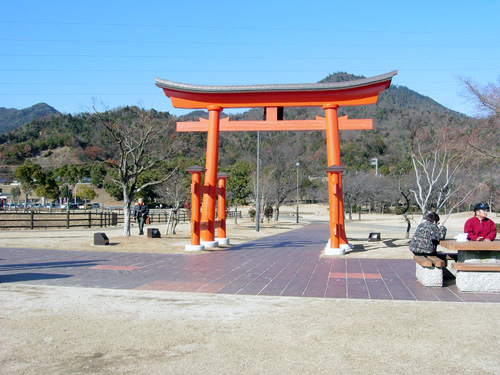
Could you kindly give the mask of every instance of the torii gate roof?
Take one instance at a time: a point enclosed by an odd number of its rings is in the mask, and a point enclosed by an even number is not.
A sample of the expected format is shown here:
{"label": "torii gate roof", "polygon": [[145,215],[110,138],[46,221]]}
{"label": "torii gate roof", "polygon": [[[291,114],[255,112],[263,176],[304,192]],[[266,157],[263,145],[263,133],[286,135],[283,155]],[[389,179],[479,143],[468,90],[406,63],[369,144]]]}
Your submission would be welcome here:
{"label": "torii gate roof", "polygon": [[397,74],[396,70],[385,74],[373,77],[349,81],[329,83],[295,84],[249,85],[227,85],[217,86],[195,85],[181,83],[155,78],[156,86],[162,88],[166,96],[171,98],[173,106],[178,108],[199,109],[205,109],[209,106],[219,106],[223,108],[281,107],[322,106],[326,104],[333,104],[341,106],[364,105],[376,103],[379,94],[389,87],[392,79]]}

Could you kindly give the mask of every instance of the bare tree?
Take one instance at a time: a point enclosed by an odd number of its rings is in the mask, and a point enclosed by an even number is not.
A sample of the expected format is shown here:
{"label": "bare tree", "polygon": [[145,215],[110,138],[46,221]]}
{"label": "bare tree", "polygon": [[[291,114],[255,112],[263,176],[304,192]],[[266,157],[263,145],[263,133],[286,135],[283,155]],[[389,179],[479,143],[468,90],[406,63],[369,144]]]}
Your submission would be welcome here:
{"label": "bare tree", "polygon": [[500,148],[497,141],[499,133],[500,115],[500,75],[496,84],[491,83],[484,86],[479,85],[468,78],[462,78],[462,82],[465,87],[467,96],[475,103],[481,118],[471,120],[470,129],[468,136],[468,143],[475,151],[488,159],[500,159]]}
{"label": "bare tree", "polygon": [[433,145],[434,150],[426,148],[427,152],[424,151],[421,142],[417,140],[415,143],[415,147],[411,155],[415,176],[415,188],[410,188],[417,204],[420,208],[423,214],[433,208],[438,214],[442,207],[453,197],[457,198],[454,207],[465,201],[469,195],[477,189],[479,184],[466,187],[464,181],[464,176],[467,158],[467,153],[462,150],[455,150],[447,144],[446,134],[443,134]]}
{"label": "bare tree", "polygon": [[500,117],[500,75],[497,80],[497,85],[490,83],[484,86],[479,85],[475,83],[469,78],[463,78],[461,79],[467,91],[468,95],[477,105],[478,110],[483,113],[490,117]]}
{"label": "bare tree", "polygon": [[[107,111],[100,113],[94,108],[95,114],[108,133],[113,142],[108,147],[114,146],[113,150],[107,150],[113,152],[112,158],[106,160],[106,165],[116,172],[110,176],[111,181],[123,190],[123,207],[124,217],[123,236],[130,236],[130,219],[131,207],[135,194],[149,186],[154,186],[169,180],[177,172],[177,168],[168,168],[165,162],[177,151],[175,142],[168,137],[168,130],[171,122],[159,118],[154,110],[147,111],[134,107],[127,112]],[[146,171],[156,171],[155,176],[146,180],[139,179]]]}
{"label": "bare tree", "polygon": [[279,213],[280,207],[286,199],[290,197],[291,193],[296,191],[296,184],[294,183],[296,176],[296,161],[299,160],[297,156],[299,151],[294,146],[289,134],[282,132],[269,133],[263,142],[262,149],[262,154],[264,165],[268,166],[271,173],[269,197],[274,205],[274,210],[275,220],[279,220]]}
{"label": "bare tree", "polygon": [[403,196],[404,202],[400,210],[400,213],[403,217],[407,225],[406,233],[405,238],[408,239],[410,233],[412,216],[410,212],[411,202],[411,193],[407,186],[403,182],[403,176],[400,176],[398,188],[401,195]]}
{"label": "bare tree", "polygon": [[342,188],[344,209],[349,208],[349,214],[348,219],[352,220],[353,205],[358,205],[359,219],[361,219],[361,201],[363,200],[365,183],[366,181],[365,174],[359,173],[359,174],[347,172],[342,177]]}
{"label": "bare tree", "polygon": [[[262,212],[262,208],[266,206],[270,202],[271,186],[272,185],[271,180],[274,168],[266,167],[260,171],[259,180],[259,198],[260,202],[256,202],[257,180],[256,171],[253,172],[251,178],[253,195],[256,208],[259,203],[260,212]],[[260,218],[263,219],[263,214]]]}
{"label": "bare tree", "polygon": [[177,172],[170,180],[157,186],[155,190],[159,197],[165,201],[167,205],[171,206],[165,234],[168,234],[169,226],[171,234],[176,234],[176,227],[180,220],[180,210],[184,202],[186,202],[190,197],[191,193],[189,187],[190,180],[184,176],[182,176]]}

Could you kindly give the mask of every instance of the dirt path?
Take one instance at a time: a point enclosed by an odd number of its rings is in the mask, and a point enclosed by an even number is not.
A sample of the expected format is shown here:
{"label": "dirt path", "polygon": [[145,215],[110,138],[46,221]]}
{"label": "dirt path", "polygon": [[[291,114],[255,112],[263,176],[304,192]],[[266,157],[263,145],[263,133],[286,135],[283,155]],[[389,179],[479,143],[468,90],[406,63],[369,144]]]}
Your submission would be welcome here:
{"label": "dirt path", "polygon": [[0,373],[5,374],[41,375],[52,374],[264,374],[413,374],[417,373],[440,374],[499,374],[500,359],[496,352],[500,341],[500,304],[492,304],[349,300],[221,295],[51,287],[35,287],[24,285],[0,284],[0,323]]}

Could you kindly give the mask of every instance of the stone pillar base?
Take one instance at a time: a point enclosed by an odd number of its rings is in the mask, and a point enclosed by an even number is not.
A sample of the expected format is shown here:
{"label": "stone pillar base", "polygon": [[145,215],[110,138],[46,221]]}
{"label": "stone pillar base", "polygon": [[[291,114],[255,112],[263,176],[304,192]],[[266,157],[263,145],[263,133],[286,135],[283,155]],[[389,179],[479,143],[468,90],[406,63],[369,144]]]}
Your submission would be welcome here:
{"label": "stone pillar base", "polygon": [[201,244],[205,246],[205,248],[209,248],[218,247],[219,242],[215,240],[213,241],[201,241]]}
{"label": "stone pillar base", "polygon": [[229,245],[230,243],[230,239],[228,238],[216,238],[216,242],[217,241],[219,246],[222,245]]}
{"label": "stone pillar base", "polygon": [[189,251],[193,252],[197,251],[201,251],[205,250],[205,246],[201,245],[192,245],[188,244],[190,245],[185,245],[185,251]]}
{"label": "stone pillar base", "polygon": [[[324,250],[325,255],[345,255],[346,245],[340,245],[340,248],[332,248],[330,247],[331,243],[331,241],[329,240]],[[349,248],[349,245],[347,245],[347,248]]]}

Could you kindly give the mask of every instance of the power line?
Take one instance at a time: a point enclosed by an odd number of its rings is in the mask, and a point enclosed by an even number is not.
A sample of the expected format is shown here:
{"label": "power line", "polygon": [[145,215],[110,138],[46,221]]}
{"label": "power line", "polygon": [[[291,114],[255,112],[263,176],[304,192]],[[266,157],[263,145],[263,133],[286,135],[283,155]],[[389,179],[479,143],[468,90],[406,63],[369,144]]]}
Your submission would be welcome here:
{"label": "power line", "polygon": [[343,32],[351,34],[356,33],[366,33],[371,34],[375,33],[390,34],[415,35],[483,35],[500,36],[500,33],[468,32],[463,31],[457,32],[438,32],[431,30],[424,30],[420,29],[415,31],[387,30],[380,30],[346,29],[324,28],[314,28],[286,27],[268,27],[260,25],[258,26],[246,26],[239,24],[235,26],[215,25],[190,25],[158,24],[124,23],[105,23],[89,22],[33,21],[24,21],[0,20],[0,23],[8,24],[31,25],[75,26],[127,27],[157,28],[174,29],[195,29],[234,30],[256,30],[309,31],[332,32]]}
{"label": "power line", "polygon": [[[128,72],[137,72],[161,74],[165,73],[251,73],[295,73],[299,72],[303,73],[312,72],[324,72],[330,69],[166,69],[168,70],[162,69],[26,69],[8,68],[6,69],[0,69],[0,72],[58,72],[62,73],[73,72],[77,73],[88,72],[115,72],[119,73]],[[407,69],[398,69],[399,72],[424,72],[436,71],[440,72],[447,71],[482,71],[499,70],[498,65],[497,67],[485,68],[429,68]],[[368,69],[363,69],[362,72],[367,72],[380,71],[380,69],[376,70]],[[360,72],[359,68],[351,73]]]}
{"label": "power line", "polygon": [[[106,40],[84,39],[31,39],[9,38],[0,38],[0,42],[13,42],[18,43],[22,42],[37,43],[66,43],[75,44],[88,43],[93,44],[98,43],[121,44],[147,44],[170,45],[220,45],[273,46],[285,46],[332,47],[373,47],[374,43],[305,43],[261,42],[247,42],[243,41],[233,42],[215,42],[211,41],[203,42],[176,41],[168,40],[170,41],[133,40]],[[463,43],[457,44],[429,44],[415,45],[407,43],[403,44],[377,44],[378,47],[387,47],[424,48],[428,49],[435,48],[449,48],[453,49],[466,47],[468,46],[476,48],[494,48],[500,46],[490,45],[478,45],[475,41],[468,45]]]}
{"label": "power line", "polygon": [[38,54],[0,53],[0,56],[7,57],[59,57],[80,58],[84,57],[95,58],[157,58],[180,59],[248,59],[271,60],[275,60],[284,59],[288,61],[293,60],[326,60],[335,61],[339,60],[356,61],[362,60],[363,61],[432,61],[436,60],[441,61],[445,60],[448,61],[480,61],[489,60],[496,61],[500,60],[500,57],[468,57],[466,58],[462,57],[458,58],[444,57],[445,58],[437,57],[433,58],[409,57],[400,58],[388,57],[373,58],[361,57],[293,57],[282,56],[280,57],[266,56],[197,56],[163,55],[121,55],[77,54]]}

